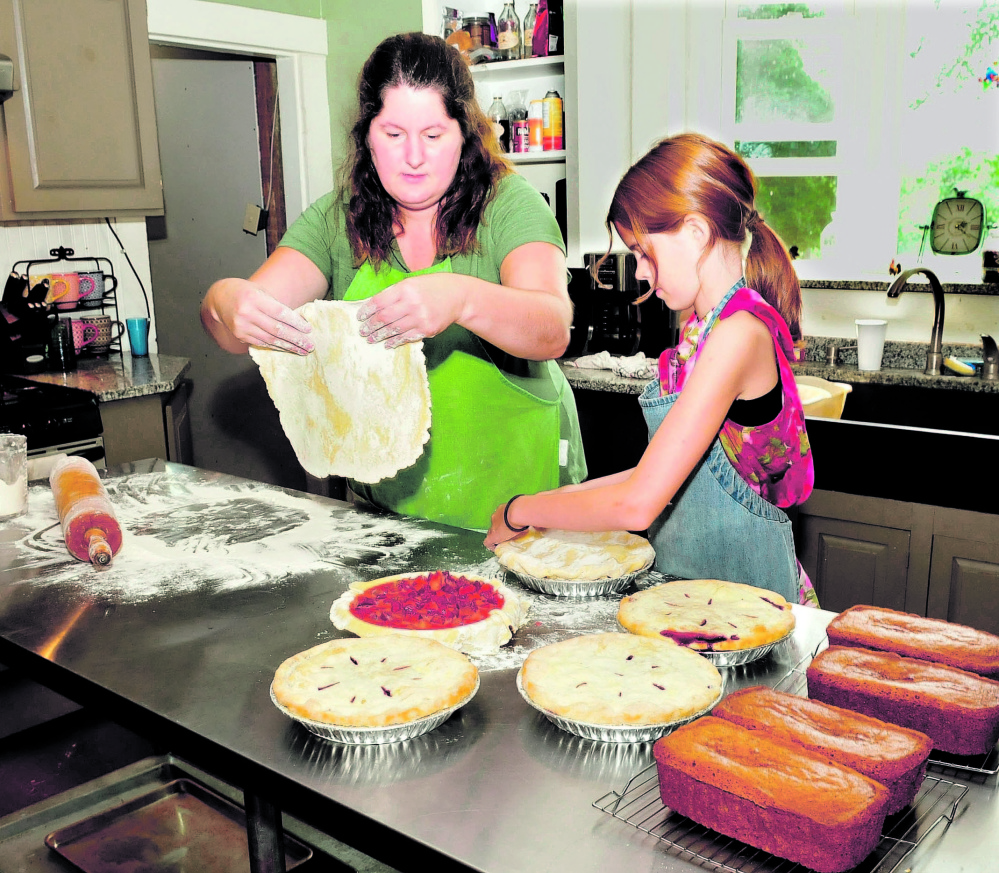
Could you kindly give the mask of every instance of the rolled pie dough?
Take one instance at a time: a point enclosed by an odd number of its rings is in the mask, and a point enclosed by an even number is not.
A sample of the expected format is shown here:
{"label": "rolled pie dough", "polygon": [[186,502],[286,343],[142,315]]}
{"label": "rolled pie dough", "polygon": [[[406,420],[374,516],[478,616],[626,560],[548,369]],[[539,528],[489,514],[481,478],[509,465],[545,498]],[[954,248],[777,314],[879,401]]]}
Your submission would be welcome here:
{"label": "rolled pie dough", "polygon": [[431,399],[422,342],[405,344],[393,350],[360,336],[356,314],[361,302],[313,301],[296,310],[311,324],[315,351],[305,355],[252,347],[249,354],[258,366],[280,417],[280,422],[303,468],[314,477],[340,476],[371,484],[392,476],[415,463],[423,453],[431,423]]}
{"label": "rolled pie dough", "polygon": [[645,538],[623,531],[580,532],[556,529],[537,530],[531,529],[525,534],[499,544],[495,551],[500,564],[506,569],[538,578],[571,581],[584,581],[621,578],[649,567],[655,559],[654,549]]}

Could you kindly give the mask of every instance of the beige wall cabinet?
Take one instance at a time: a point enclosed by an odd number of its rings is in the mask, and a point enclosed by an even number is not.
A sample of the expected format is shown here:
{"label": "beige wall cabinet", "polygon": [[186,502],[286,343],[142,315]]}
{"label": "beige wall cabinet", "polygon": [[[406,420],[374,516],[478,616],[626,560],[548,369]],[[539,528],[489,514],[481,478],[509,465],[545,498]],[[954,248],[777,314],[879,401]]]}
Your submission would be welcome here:
{"label": "beige wall cabinet", "polygon": [[0,0],[0,52],[14,61],[14,92],[3,105],[0,133],[0,221],[163,214],[163,202],[157,142],[145,0]]}
{"label": "beige wall cabinet", "polygon": [[190,423],[188,415],[188,385],[185,381],[171,393],[156,394],[99,403],[104,430],[104,439],[107,465],[111,466],[151,458],[159,458],[185,464],[192,464],[192,453]]}
{"label": "beige wall cabinet", "polygon": [[856,604],[870,604],[940,618],[999,634],[999,515],[816,490],[800,510],[796,523],[798,556],[813,582],[822,607],[838,612]]}

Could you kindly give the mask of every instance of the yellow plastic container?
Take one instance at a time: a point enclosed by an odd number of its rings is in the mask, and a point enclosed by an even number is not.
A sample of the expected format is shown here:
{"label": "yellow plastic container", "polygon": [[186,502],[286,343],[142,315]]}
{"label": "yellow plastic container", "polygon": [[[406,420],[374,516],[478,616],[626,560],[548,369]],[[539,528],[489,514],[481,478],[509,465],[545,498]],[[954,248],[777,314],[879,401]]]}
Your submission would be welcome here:
{"label": "yellow plastic container", "polygon": [[[842,417],[847,395],[853,389],[850,384],[830,381],[818,377],[799,375],[794,378],[798,386],[805,416],[820,417],[838,419]],[[808,389],[819,389],[814,392]],[[810,399],[811,394],[815,399]]]}

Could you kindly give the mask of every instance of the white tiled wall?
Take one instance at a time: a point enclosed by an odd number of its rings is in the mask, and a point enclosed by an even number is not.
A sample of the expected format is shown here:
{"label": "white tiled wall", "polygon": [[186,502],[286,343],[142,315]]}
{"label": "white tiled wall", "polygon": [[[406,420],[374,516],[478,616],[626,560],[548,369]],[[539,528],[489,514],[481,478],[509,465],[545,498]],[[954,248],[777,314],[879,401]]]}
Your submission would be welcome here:
{"label": "white tiled wall", "polygon": [[[45,223],[23,223],[0,226],[0,269],[4,278],[18,262],[50,258],[50,250],[61,247],[74,250],[75,256],[105,257],[110,261],[117,280],[118,317],[123,323],[126,317],[147,316],[143,287],[149,299],[149,307],[153,306],[145,220],[112,219],[112,224],[142,283],[142,287],[104,219]],[[156,352],[155,320],[150,330],[149,349]],[[52,272],[74,272],[74,265],[64,263],[61,270],[53,264]],[[128,349],[126,333],[122,341],[124,350]]]}

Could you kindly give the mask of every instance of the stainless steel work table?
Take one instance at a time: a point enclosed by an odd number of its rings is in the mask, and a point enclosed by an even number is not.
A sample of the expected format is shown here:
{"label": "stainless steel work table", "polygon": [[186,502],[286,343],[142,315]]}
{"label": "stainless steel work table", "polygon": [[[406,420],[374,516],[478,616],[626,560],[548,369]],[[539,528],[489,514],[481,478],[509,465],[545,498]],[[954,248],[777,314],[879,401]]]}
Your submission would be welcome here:
{"label": "stainless steel work table", "polygon": [[[105,714],[245,791],[248,799],[281,810],[401,870],[548,871],[685,871],[699,868],[637,828],[593,807],[594,801],[623,787],[651,761],[651,744],[600,744],[563,733],[525,703],[515,688],[515,670],[530,648],[582,633],[614,628],[615,603],[574,603],[532,594],[532,613],[510,647],[479,662],[482,684],[476,698],[436,731],[415,740],[388,746],[342,746],[317,738],[281,714],[269,700],[269,685],[276,666],[296,652],[340,635],[329,622],[329,606],[351,581],[413,570],[498,571],[479,534],[362,511],[331,500],[155,460],[113,470],[107,483],[127,533],[126,546],[104,574],[67,557],[46,483],[31,486],[28,516],[0,527],[0,661]],[[991,870],[999,850],[999,807],[994,776],[965,776],[943,775],[970,787],[949,827],[938,826],[903,865],[915,873]],[[791,641],[754,665],[725,670],[729,689],[755,683],[777,685],[821,645],[831,613],[795,607],[798,625]],[[261,814],[248,803],[251,820]]]}

